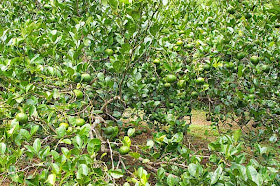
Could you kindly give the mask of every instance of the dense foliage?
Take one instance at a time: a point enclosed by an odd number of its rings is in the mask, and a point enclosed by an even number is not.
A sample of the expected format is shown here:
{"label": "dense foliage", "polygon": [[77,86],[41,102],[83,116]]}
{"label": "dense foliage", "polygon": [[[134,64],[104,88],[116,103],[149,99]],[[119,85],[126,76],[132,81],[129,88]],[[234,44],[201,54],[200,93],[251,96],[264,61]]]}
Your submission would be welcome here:
{"label": "dense foliage", "polygon": [[[57,185],[130,185],[147,185],[151,184],[164,185],[280,185],[279,160],[274,154],[280,153],[258,144],[263,141],[279,148],[280,94],[279,74],[280,70],[280,7],[278,3],[255,0],[251,1],[235,1],[155,0],[82,0],[2,0],[0,7],[0,73],[0,173],[1,183],[36,185],[44,184]],[[217,140],[208,144],[208,154],[191,150],[184,140],[188,134],[188,128],[191,123],[191,110],[197,108],[207,110],[207,119],[212,122],[213,129],[218,129],[221,133]],[[152,134],[144,144],[137,144],[133,138],[148,131]],[[223,134],[221,128],[227,125],[232,129]],[[132,173],[130,161],[137,162]]]}

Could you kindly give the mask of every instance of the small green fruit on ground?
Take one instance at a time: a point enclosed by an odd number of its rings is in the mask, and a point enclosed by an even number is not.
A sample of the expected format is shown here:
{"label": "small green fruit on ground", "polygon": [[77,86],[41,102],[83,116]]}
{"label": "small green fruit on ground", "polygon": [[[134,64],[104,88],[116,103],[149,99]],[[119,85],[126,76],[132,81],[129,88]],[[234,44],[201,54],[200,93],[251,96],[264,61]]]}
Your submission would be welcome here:
{"label": "small green fruit on ground", "polygon": [[79,126],[83,126],[85,124],[85,120],[81,118],[77,118],[75,121],[76,125]]}
{"label": "small green fruit on ground", "polygon": [[129,153],[128,152],[130,151],[130,148],[127,146],[121,146],[119,150],[119,152],[121,155],[125,155]]}
{"label": "small green fruit on ground", "polygon": [[175,75],[171,74],[170,74],[166,76],[166,82],[168,83],[172,83],[176,81],[177,79],[177,77]]}
{"label": "small green fruit on ground", "polygon": [[83,82],[90,82],[92,79],[93,78],[89,75],[91,74],[85,73],[81,75],[81,78]]}
{"label": "small green fruit on ground", "polygon": [[260,59],[259,58],[258,56],[252,56],[250,59],[250,61],[254,64],[258,64]]}
{"label": "small green fruit on ground", "polygon": [[24,124],[27,123],[28,119],[28,116],[24,113],[19,113],[16,115],[16,119],[20,124]]}
{"label": "small green fruit on ground", "polygon": [[82,99],[83,97],[83,92],[81,90],[75,89],[74,92],[77,98],[78,99]]}

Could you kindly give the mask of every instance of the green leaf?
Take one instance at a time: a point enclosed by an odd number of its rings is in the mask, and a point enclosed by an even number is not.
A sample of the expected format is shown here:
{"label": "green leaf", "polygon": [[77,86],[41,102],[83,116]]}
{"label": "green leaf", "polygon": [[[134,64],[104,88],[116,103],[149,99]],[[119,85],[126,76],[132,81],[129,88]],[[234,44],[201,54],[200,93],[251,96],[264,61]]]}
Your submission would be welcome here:
{"label": "green leaf", "polygon": [[242,133],[241,129],[236,130],[234,131],[234,135],[233,138],[234,136],[234,141],[237,142],[238,142],[240,138]]}
{"label": "green leaf", "polygon": [[52,163],[51,165],[52,169],[55,174],[59,174],[60,172],[59,164],[58,166],[56,163]]}
{"label": "green leaf", "polygon": [[128,132],[127,133],[129,137],[133,136],[133,135],[135,132],[135,128],[129,128]]}
{"label": "green leaf", "polygon": [[166,6],[168,4],[168,0],[162,0],[163,5]]}
{"label": "green leaf", "polygon": [[122,66],[123,66],[123,62],[118,60],[113,63],[113,67],[116,72],[121,72]]}
{"label": "green leaf", "polygon": [[222,168],[220,164],[219,167],[216,169],[211,178],[211,185],[216,184],[220,177],[222,173]]}
{"label": "green leaf", "polygon": [[201,172],[201,167],[199,167],[199,165],[192,163],[190,165],[189,163],[188,169],[189,173],[194,177],[199,177]]}
{"label": "green leaf", "polygon": [[37,140],[36,138],[33,144],[33,148],[36,153],[40,153],[39,152],[41,148],[41,143],[40,139],[37,138]]}
{"label": "green leaf", "polygon": [[77,146],[80,150],[82,148],[83,142],[83,141],[79,135],[78,135],[76,136],[75,136],[73,140],[74,144],[77,144]]}
{"label": "green leaf", "polygon": [[129,137],[127,136],[125,136],[123,140],[124,145],[130,147],[131,145],[131,141]]}
{"label": "green leaf", "polygon": [[102,5],[106,6],[108,2],[108,0],[101,0]]}
{"label": "green leaf", "polygon": [[39,128],[39,126],[37,125],[33,125],[31,129],[30,134],[32,136],[36,133]]}
{"label": "green leaf", "polygon": [[10,130],[7,131],[7,134],[9,138],[11,136],[19,130],[19,122],[14,119],[14,120],[11,121],[11,126]]}
{"label": "green leaf", "polygon": [[90,155],[94,155],[93,154],[98,152],[101,148],[101,143],[100,139],[95,138],[97,139],[92,139],[88,142],[87,146],[87,150]]}
{"label": "green leaf", "polygon": [[58,138],[61,138],[65,136],[66,134],[66,130],[65,126],[61,126],[57,128],[56,127],[56,131]]}
{"label": "green leaf", "polygon": [[24,97],[19,97],[15,99],[17,103],[21,103],[23,101]]}
{"label": "green leaf", "polygon": [[141,155],[139,153],[135,152],[131,152],[129,153],[133,158],[138,159]]}
{"label": "green leaf", "polygon": [[109,174],[115,179],[119,179],[119,178],[123,177],[123,174],[121,170],[119,169],[115,169],[117,170],[109,170]]}
{"label": "green leaf", "polygon": [[47,183],[48,183],[52,185],[55,185],[56,179],[56,174],[51,174],[48,176]]}
{"label": "green leaf", "polygon": [[2,142],[1,144],[0,142],[0,153],[3,154],[5,153],[6,149],[6,144]]}
{"label": "green leaf", "polygon": [[87,176],[89,172],[89,170],[86,164],[80,164],[78,170],[77,175],[77,179],[82,179],[83,176]]}
{"label": "green leaf", "polygon": [[63,143],[68,144],[68,145],[72,144],[70,139],[64,139],[60,142]]}
{"label": "green leaf", "polygon": [[168,186],[173,186],[178,185],[179,181],[179,179],[170,174],[167,178],[167,182]]}
{"label": "green leaf", "polygon": [[239,65],[238,68],[238,77],[242,77],[243,73],[243,70],[244,66],[243,65]]}
{"label": "green leaf", "polygon": [[249,179],[251,180],[259,186],[260,185],[262,185],[262,181],[261,177],[258,173],[256,169],[252,166],[248,166],[246,169],[246,173],[248,177],[248,179]]}
{"label": "green leaf", "polygon": [[79,167],[79,172],[80,170],[83,175],[88,175],[89,170],[86,164],[81,164]]}
{"label": "green leaf", "polygon": [[148,140],[146,146],[149,147],[150,150],[154,145],[154,141],[152,140]]}
{"label": "green leaf", "polygon": [[109,0],[109,4],[112,8],[113,9],[117,9],[118,7],[118,0]]}

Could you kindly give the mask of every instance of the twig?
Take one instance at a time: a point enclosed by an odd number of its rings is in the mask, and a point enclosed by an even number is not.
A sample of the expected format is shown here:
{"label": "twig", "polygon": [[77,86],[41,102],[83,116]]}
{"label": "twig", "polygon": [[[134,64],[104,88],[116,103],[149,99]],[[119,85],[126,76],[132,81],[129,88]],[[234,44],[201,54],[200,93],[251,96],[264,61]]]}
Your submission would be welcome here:
{"label": "twig", "polygon": [[110,143],[108,139],[107,138],[108,147],[109,145],[110,154],[112,165],[112,166],[113,171],[115,167],[114,166],[113,155]]}

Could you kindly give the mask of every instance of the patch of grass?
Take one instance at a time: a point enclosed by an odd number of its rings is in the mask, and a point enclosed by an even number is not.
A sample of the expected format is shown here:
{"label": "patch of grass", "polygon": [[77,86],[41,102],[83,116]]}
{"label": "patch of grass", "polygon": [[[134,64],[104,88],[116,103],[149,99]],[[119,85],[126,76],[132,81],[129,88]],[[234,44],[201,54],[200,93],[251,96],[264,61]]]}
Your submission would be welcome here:
{"label": "patch of grass", "polygon": [[207,141],[211,141],[216,139],[219,135],[218,131],[212,127],[208,125],[200,125],[192,124],[191,126],[190,124],[188,135],[195,137],[200,138]]}

